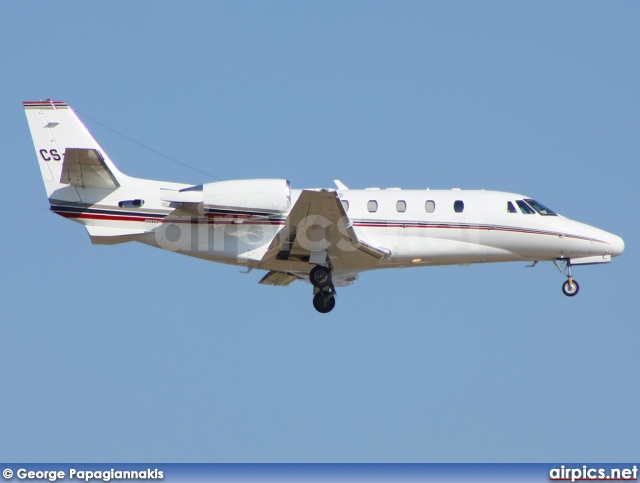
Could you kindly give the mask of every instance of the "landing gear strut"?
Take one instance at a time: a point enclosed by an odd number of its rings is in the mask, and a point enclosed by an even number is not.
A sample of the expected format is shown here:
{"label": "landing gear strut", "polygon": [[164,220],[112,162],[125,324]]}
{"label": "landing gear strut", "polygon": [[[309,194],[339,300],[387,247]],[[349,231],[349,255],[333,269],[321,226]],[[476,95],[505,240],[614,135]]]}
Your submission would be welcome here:
{"label": "landing gear strut", "polygon": [[336,293],[335,288],[332,282],[331,267],[317,265],[310,271],[309,279],[314,287],[313,307],[320,313],[327,313],[334,309],[336,303],[335,300]]}
{"label": "landing gear strut", "polygon": [[576,295],[579,291],[579,286],[578,282],[573,279],[571,269],[571,263],[570,259],[564,259],[565,265],[564,270],[559,266],[561,265],[555,259],[554,262],[560,271],[566,275],[568,279],[563,283],[562,288],[563,293],[567,296],[572,297]]}

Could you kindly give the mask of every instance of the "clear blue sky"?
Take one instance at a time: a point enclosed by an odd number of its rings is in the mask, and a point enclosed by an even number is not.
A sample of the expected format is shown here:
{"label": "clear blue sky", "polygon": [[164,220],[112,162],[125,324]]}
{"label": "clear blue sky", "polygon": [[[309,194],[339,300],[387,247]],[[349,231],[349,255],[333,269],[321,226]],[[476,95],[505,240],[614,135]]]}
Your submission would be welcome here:
{"label": "clear blue sky", "polygon": [[[7,217],[1,236],[0,457],[6,461],[390,462],[637,461],[640,457],[638,252],[639,226],[635,208],[640,170],[640,5],[636,2],[384,2],[374,1],[260,2],[4,2],[0,5],[2,190]],[[337,310],[324,317],[311,308],[311,287],[302,283],[283,288],[258,286],[261,273],[239,274],[240,270],[138,245],[92,246],[83,228],[50,213],[21,102],[48,98],[67,101],[77,110],[142,143],[222,179],[257,177],[288,178],[294,187],[330,187],[336,177],[351,187],[478,188],[512,191],[531,196],[567,216],[611,231],[626,239],[626,253],[608,266],[576,268],[581,293],[571,300],[561,294],[562,275],[549,262],[527,270],[522,263],[373,272],[339,292]],[[214,180],[171,162],[88,120],[86,124],[121,170],[133,176],[198,183]]]}

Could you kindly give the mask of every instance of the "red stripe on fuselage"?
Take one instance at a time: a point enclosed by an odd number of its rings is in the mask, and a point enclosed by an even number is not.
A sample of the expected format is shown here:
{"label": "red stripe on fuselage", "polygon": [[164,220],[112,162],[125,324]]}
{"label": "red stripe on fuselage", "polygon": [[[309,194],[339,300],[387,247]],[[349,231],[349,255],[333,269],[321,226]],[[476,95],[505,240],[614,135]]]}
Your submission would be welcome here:
{"label": "red stripe on fuselage", "polygon": [[[189,219],[167,219],[162,216],[151,216],[147,217],[89,213],[81,213],[58,211],[53,212],[59,215],[71,219],[89,219],[115,221],[145,222],[149,221],[182,224],[210,224],[229,225],[234,224],[257,225],[283,225],[286,221],[253,220],[242,218],[229,218],[222,216],[216,219],[208,216],[203,218]],[[447,225],[404,223],[371,223],[362,222],[352,224],[357,227],[378,228],[412,228],[435,229],[457,229],[491,231],[496,231],[553,236],[562,236],[569,238],[604,243],[603,241],[582,236],[543,231],[528,228],[463,225]],[[235,223],[237,219],[242,219],[242,223]]]}
{"label": "red stripe on fuselage", "polygon": [[112,215],[106,215],[83,213],[80,214],[71,212],[59,212],[55,211],[55,213],[66,218],[91,219],[103,220],[116,221],[125,221],[146,222],[147,220],[154,221],[161,221],[165,218],[149,217],[118,216]]}

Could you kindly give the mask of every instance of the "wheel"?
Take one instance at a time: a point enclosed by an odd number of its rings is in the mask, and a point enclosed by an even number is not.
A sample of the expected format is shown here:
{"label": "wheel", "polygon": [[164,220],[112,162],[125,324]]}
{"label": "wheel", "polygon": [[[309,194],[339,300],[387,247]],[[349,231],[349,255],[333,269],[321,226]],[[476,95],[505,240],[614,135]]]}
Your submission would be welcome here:
{"label": "wheel", "polygon": [[322,291],[320,291],[314,296],[313,301],[314,308],[321,313],[327,313],[334,309],[336,303],[333,294],[328,294]]}
{"label": "wheel", "polygon": [[579,284],[574,280],[570,281],[568,280],[563,283],[562,288],[563,293],[567,296],[571,297],[576,295],[579,291]]}
{"label": "wheel", "polygon": [[331,282],[331,271],[327,268],[323,266],[317,265],[311,270],[309,277],[311,282],[315,287],[322,288],[327,287]]}

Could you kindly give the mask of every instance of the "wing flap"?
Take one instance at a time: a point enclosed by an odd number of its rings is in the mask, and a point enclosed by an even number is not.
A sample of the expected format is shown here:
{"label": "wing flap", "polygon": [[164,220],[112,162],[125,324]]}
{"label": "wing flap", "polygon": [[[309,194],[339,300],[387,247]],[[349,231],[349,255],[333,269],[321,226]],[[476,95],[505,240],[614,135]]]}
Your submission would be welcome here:
{"label": "wing flap", "polygon": [[276,286],[287,286],[299,279],[296,276],[286,272],[275,271],[271,271],[265,275],[259,282],[261,284]]}

